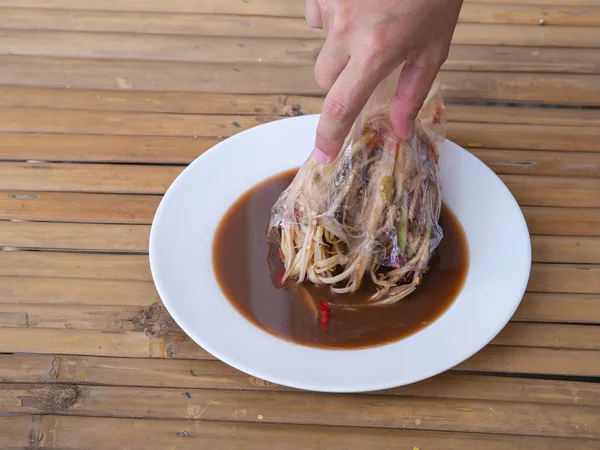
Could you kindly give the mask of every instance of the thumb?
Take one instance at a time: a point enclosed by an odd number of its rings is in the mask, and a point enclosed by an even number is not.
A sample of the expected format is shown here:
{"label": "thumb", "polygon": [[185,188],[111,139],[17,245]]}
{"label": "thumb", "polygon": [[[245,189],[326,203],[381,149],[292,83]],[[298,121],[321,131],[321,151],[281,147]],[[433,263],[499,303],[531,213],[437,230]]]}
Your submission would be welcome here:
{"label": "thumb", "polygon": [[397,90],[392,100],[390,108],[390,113],[392,125],[396,133],[401,139],[408,140],[413,137],[415,129],[415,118],[421,109],[438,72],[439,66],[420,57],[412,62],[407,62],[402,70],[398,80]]}

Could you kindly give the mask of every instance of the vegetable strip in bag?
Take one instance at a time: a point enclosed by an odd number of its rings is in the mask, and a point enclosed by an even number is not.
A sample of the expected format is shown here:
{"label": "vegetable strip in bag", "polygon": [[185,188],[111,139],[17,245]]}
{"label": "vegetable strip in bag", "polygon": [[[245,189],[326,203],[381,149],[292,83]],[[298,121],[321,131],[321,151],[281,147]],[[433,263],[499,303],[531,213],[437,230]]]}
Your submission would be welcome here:
{"label": "vegetable strip in bag", "polygon": [[320,165],[309,158],[272,208],[269,236],[279,243],[285,268],[282,281],[291,278],[300,283],[307,281],[322,285],[329,285],[334,292],[341,294],[358,291],[366,277],[370,277],[378,289],[367,304],[374,305],[391,304],[407,296],[416,289],[428,267],[429,261],[442,237],[442,231],[438,224],[441,208],[441,183],[439,171],[437,144],[444,139],[443,105],[439,84],[436,80],[416,120],[414,137],[409,141],[401,141],[393,131],[390,119],[389,96],[385,96],[386,86],[395,80],[390,77],[379,86],[356,121],[339,155],[330,165]]}

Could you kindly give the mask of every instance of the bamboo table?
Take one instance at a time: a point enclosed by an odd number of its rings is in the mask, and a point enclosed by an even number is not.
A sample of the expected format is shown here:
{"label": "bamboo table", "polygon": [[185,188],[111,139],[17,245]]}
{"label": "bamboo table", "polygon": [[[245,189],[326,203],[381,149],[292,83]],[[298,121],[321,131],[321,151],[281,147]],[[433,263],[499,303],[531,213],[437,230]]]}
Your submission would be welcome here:
{"label": "bamboo table", "polygon": [[243,374],[214,359],[180,332],[162,308],[150,277],[147,253],[150,224],[162,194],[187,163],[223,138],[263,122],[320,110],[322,99],[313,79],[313,66],[323,35],[304,26],[302,0],[0,0],[0,247],[0,422],[0,448],[113,449],[515,449],[537,450],[600,449],[600,147],[600,109],[587,108],[600,105],[600,0],[526,0],[512,5],[509,0],[466,0],[442,81],[448,101],[449,137],[472,151],[500,175],[522,205],[532,236],[534,262],[528,291],[518,312],[503,332],[481,352],[450,372],[417,384],[380,393],[356,395],[326,395],[290,390]]}

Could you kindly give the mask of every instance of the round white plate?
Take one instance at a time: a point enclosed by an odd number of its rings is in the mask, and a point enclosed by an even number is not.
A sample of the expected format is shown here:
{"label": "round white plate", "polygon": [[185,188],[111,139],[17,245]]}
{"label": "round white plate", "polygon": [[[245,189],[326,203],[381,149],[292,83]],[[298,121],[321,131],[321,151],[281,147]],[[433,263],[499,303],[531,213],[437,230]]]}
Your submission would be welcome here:
{"label": "round white plate", "polygon": [[491,341],[507,323],[520,303],[528,281],[531,263],[530,237],[522,212],[508,189],[494,173],[470,153],[447,140],[440,150],[444,200],[457,216],[465,231],[470,251],[470,265],[464,287],[455,302],[440,318],[424,329],[405,339],[378,347],[355,350],[328,350],[311,348],[284,341],[258,328],[240,315],[223,295],[214,276],[212,264],[213,236],[224,213],[246,191],[260,182],[280,172],[300,166],[312,151],[318,115],[281,120],[255,127],[220,143],[194,161],[175,181],[164,196],[156,214],[150,235],[150,261],[153,278],[161,298],[173,318],[192,339],[209,352],[226,363],[253,376],[286,386],[317,391],[348,392],[376,390],[408,384],[436,375],[464,361]]}

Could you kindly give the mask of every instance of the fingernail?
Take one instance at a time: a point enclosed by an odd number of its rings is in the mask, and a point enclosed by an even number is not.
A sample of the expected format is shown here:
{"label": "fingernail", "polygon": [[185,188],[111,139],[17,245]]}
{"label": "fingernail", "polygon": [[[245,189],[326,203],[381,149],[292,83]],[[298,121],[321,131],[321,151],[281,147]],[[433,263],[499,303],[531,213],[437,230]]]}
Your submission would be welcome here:
{"label": "fingernail", "polygon": [[313,151],[313,159],[318,163],[323,165],[328,164],[332,161],[331,160],[326,154],[316,147],[315,147]]}
{"label": "fingernail", "polygon": [[409,141],[411,139],[412,139],[415,133],[415,121],[409,121],[407,125],[407,131]]}

